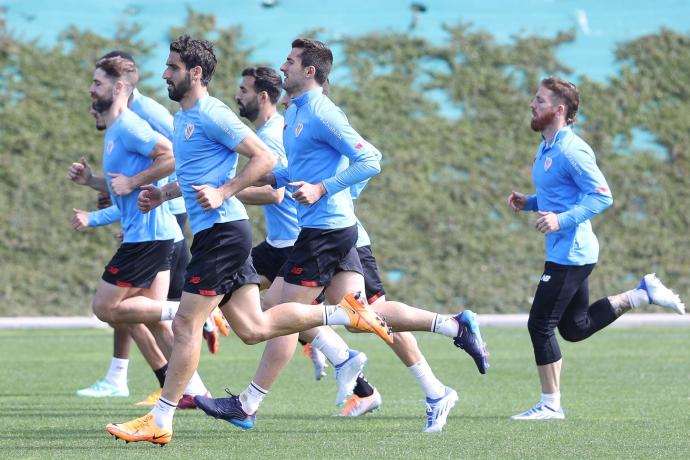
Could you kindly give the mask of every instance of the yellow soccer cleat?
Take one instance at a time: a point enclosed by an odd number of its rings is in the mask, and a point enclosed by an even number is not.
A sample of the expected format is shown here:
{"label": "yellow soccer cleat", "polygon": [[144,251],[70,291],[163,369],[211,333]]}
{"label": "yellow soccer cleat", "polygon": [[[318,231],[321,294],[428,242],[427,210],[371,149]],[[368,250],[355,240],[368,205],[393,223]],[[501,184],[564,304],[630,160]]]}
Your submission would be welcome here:
{"label": "yellow soccer cleat", "polygon": [[160,389],[156,391],[147,396],[146,398],[134,404],[137,406],[154,406],[158,401],[162,393],[162,389]]}
{"label": "yellow soccer cleat", "polygon": [[153,415],[150,413],[144,416],[125,423],[108,424],[105,430],[114,436],[127,442],[149,442],[160,445],[166,445],[171,441],[172,435],[172,429],[162,429],[157,427],[153,420]]}
{"label": "yellow soccer cleat", "polygon": [[213,311],[211,315],[214,322],[216,326],[222,335],[228,337],[230,330],[229,325],[224,316],[222,312],[216,307]]}
{"label": "yellow soccer cleat", "polygon": [[373,332],[389,344],[393,344],[392,332],[386,324],[385,320],[382,318],[364,302],[361,299],[361,293],[347,293],[339,303],[339,306],[348,313],[350,321],[350,327],[365,332]]}

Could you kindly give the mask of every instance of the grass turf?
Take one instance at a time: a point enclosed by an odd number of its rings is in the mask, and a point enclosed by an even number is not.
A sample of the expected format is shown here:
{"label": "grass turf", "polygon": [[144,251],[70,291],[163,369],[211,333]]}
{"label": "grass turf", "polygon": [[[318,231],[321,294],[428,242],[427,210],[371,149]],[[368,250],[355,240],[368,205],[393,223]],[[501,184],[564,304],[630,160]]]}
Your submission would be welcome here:
{"label": "grass turf", "polygon": [[[624,458],[690,458],[690,406],[688,330],[684,328],[662,329],[650,328],[609,329],[579,344],[561,343],[564,354],[562,397],[567,419],[563,421],[537,422],[510,421],[509,415],[528,409],[540,396],[528,335],[525,329],[485,328],[482,332],[492,354],[489,374],[481,377],[470,358],[441,336],[417,333],[418,342],[439,379],[459,392],[460,398],[442,434],[421,434],[425,419],[422,393],[410,374],[381,341],[370,335],[343,334],[352,347],[368,352],[367,378],[380,390],[384,400],[381,410],[359,418],[336,418],[334,374],[315,382],[310,361],[297,355],[262,405],[255,429],[244,433],[225,422],[207,417],[199,411],[177,411],[172,443],[162,449],[147,443],[126,444],[111,437],[104,430],[106,423],[125,421],[147,412],[132,404],[156,389],[156,380],[137,351],[132,353],[129,372],[130,398],[80,399],[73,392],[105,376],[112,347],[112,333],[102,330],[58,330],[0,331],[2,357],[0,377],[0,458],[279,458]],[[223,338],[217,356],[204,351],[199,371],[213,395],[222,396],[225,385],[238,394],[250,381],[264,346],[244,346],[236,337]]]}

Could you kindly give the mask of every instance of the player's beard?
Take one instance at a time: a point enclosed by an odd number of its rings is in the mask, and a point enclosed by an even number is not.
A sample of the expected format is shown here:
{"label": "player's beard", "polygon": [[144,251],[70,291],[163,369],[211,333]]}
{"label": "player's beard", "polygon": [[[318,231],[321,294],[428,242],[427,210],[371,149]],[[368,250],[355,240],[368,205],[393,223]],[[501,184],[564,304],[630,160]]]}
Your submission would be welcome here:
{"label": "player's beard", "polygon": [[113,99],[112,95],[108,95],[103,97],[94,99],[92,102],[92,108],[100,114],[107,112],[113,104]]}
{"label": "player's beard", "polygon": [[[106,129],[106,125],[102,118],[101,118],[95,114],[93,114],[94,116],[96,129],[100,131],[102,131]],[[98,111],[96,102],[92,102],[92,109],[97,112],[98,112],[98,115],[102,115],[102,113]],[[112,101],[111,99],[111,104],[109,105],[112,105]]]}
{"label": "player's beard", "polygon": [[539,116],[532,118],[530,126],[533,131],[537,132],[542,132],[552,123],[556,116],[556,111],[557,110],[553,109]]}
{"label": "player's beard", "polygon": [[239,115],[246,118],[252,122],[253,122],[257,119],[259,110],[258,102],[256,100],[252,100],[246,105],[239,104]]}
{"label": "player's beard", "polygon": [[183,80],[176,84],[170,80],[167,80],[168,85],[173,85],[168,87],[168,94],[170,99],[174,101],[179,102],[187,93],[191,88],[191,77],[189,72],[187,72]]}

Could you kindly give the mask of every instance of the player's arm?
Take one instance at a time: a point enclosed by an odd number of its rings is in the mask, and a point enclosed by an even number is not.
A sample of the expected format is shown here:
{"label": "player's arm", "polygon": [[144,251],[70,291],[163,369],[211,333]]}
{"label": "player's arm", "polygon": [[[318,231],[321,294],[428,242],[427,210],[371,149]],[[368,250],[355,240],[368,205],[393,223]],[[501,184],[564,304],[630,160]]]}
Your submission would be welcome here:
{"label": "player's arm", "polygon": [[381,154],[370,144],[363,139],[350,125],[344,114],[339,111],[334,111],[326,116],[319,119],[321,123],[317,135],[342,155],[346,156],[350,161],[350,166],[334,176],[321,181],[326,194],[335,194],[356,184],[367,180],[380,172],[380,162]]}
{"label": "player's arm", "polygon": [[613,198],[609,186],[602,172],[598,167],[593,153],[583,150],[568,153],[567,167],[573,180],[584,195],[581,201],[570,209],[558,215],[558,222],[561,229],[572,228],[602,212],[613,204]]}
{"label": "player's arm", "polygon": [[283,200],[285,188],[275,189],[270,185],[265,185],[263,186],[251,186],[244,189],[237,193],[237,198],[243,203],[247,205],[257,205],[278,204]]}
{"label": "player's arm", "polygon": [[181,196],[181,192],[178,181],[168,183],[162,187],[158,187],[151,184],[141,186],[141,190],[137,198],[137,204],[141,212],[146,213],[160,205],[165,201],[171,200]]}
{"label": "player's arm", "polygon": [[158,135],[158,139],[151,150],[149,155],[153,162],[149,167],[130,177],[120,174],[109,174],[111,177],[111,186],[115,194],[120,195],[127,195],[143,185],[150,184],[170,175],[174,171],[175,165],[174,157],[172,147],[172,143],[162,135]]}
{"label": "player's arm", "polygon": [[68,178],[75,183],[88,186],[99,191],[108,192],[107,184],[105,178],[102,176],[94,175],[90,166],[85,157],[81,157],[79,161],[73,163],[68,170]]}
{"label": "player's arm", "polygon": [[235,195],[240,191],[259,182],[265,176],[270,173],[276,162],[275,154],[269,150],[267,146],[252,132],[250,131],[240,143],[235,147],[235,151],[249,160],[243,167],[235,176],[235,177],[220,187],[225,200]]}

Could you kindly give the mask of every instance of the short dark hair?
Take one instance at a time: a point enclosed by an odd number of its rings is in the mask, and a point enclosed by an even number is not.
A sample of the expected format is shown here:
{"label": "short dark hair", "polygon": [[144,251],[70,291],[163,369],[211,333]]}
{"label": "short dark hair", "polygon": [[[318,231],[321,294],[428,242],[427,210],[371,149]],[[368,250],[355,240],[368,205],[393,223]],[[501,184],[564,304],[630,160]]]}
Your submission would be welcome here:
{"label": "short dark hair", "polygon": [[207,86],[213,75],[217,61],[213,48],[213,43],[207,40],[194,39],[185,33],[170,43],[170,51],[178,53],[188,70],[199,65],[202,70],[202,77],[201,81],[203,86]]}
{"label": "short dark hair", "polygon": [[265,91],[268,95],[271,103],[275,105],[278,101],[282,92],[282,79],[278,73],[274,69],[267,67],[248,67],[243,70],[241,76],[250,76],[254,78],[254,87],[257,92]]}
{"label": "short dark hair", "polygon": [[322,86],[327,79],[332,68],[333,60],[333,54],[326,44],[317,40],[306,38],[297,38],[292,43],[292,48],[298,48],[303,50],[300,56],[302,67],[314,66],[316,70],[315,79]]}
{"label": "short dark hair", "polygon": [[114,50],[102,56],[99,60],[111,58],[115,57],[119,57],[131,62],[135,65],[137,64],[131,54],[121,50]]}
{"label": "short dark hair", "polygon": [[106,75],[112,79],[121,79],[133,88],[137,85],[139,76],[137,68],[132,61],[116,56],[117,57],[102,58],[96,62],[96,68],[102,69]]}
{"label": "short dark hair", "polygon": [[576,86],[572,83],[566,80],[553,76],[549,76],[541,81],[540,85],[550,90],[566,107],[566,123],[571,124],[575,123],[579,107],[579,94]]}

